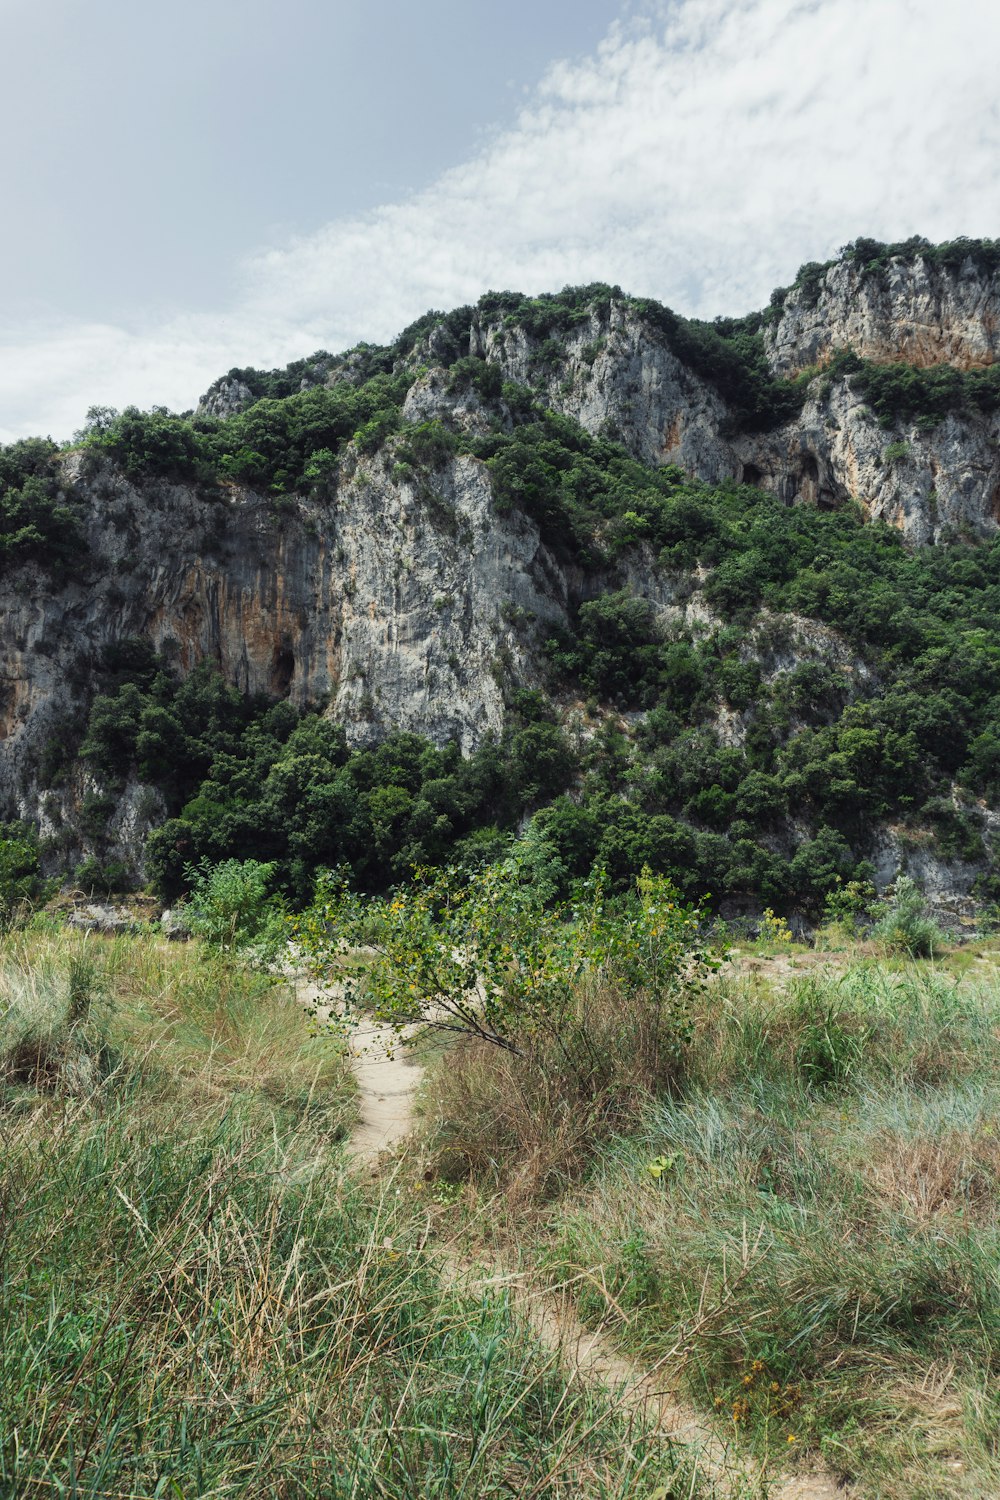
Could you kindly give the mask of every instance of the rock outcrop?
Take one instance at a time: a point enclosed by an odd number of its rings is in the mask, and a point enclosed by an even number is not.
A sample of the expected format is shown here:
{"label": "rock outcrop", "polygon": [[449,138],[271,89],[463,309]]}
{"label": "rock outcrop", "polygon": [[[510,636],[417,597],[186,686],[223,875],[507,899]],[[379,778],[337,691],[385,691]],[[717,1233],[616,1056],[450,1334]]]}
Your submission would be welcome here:
{"label": "rock outcrop", "polygon": [[[711,385],[687,368],[639,314],[626,303],[613,303],[606,324],[594,317],[566,340],[564,361],[541,377],[546,401],[596,435],[612,435],[647,465],[675,464],[709,484],[730,480],[770,490],[786,504],[809,504],[832,508],[856,499],[868,516],[897,528],[914,544],[986,537],[1000,526],[1000,413],[947,417],[929,431],[914,423],[883,429],[854,387],[850,375],[835,379],[817,375],[799,416],[771,432],[731,434],[726,405]],[[525,384],[537,383],[536,345],[520,331],[497,324],[474,332],[486,358],[500,364],[505,378]],[[979,327],[981,343],[991,336],[989,318],[976,322],[980,281],[975,281],[977,291],[963,316],[970,339]]]}
{"label": "rock outcrop", "polygon": [[[45,573],[30,563],[0,583],[0,768],[1,816],[38,816],[37,768],[42,749],[90,699],[97,667],[110,644],[135,636],[148,640],[183,672],[208,658],[243,692],[288,697],[298,706],[323,703],[347,725],[354,744],[372,743],[394,728],[412,729],[440,743],[456,739],[466,752],[502,726],[501,672],[531,676],[518,621],[566,619],[569,585],[529,520],[518,513],[496,517],[486,467],[473,457],[458,456],[437,475],[433,505],[410,482],[392,477],[391,457],[381,454],[355,463],[332,505],[300,499],[283,511],[258,494],[232,486],[221,499],[206,499],[190,486],[161,483],[137,489],[106,463],[80,477],[81,457],[74,458],[79,489],[87,496],[92,555],[86,572],[54,590]],[[145,831],[133,817],[122,841],[130,844]]]}
{"label": "rock outcrop", "polygon": [[885,268],[873,273],[847,257],[828,267],[817,281],[791,290],[786,296],[779,321],[766,327],[765,340],[771,366],[778,374],[789,375],[826,362],[836,350],[849,348],[863,358],[878,361],[902,361],[922,367],[945,363],[964,369],[986,366],[1000,358],[1000,275],[981,268],[970,254],[956,270],[937,266],[927,257],[893,257]]}
{"label": "rock outcrop", "polygon": [[[155,479],[137,486],[92,449],[65,457],[65,473],[83,503],[91,551],[86,564],[60,583],[33,562],[4,573],[0,588],[0,817],[27,816],[55,841],[88,791],[100,791],[79,764],[64,789],[46,790],[38,770],[47,744],[57,744],[87,709],[106,648],[129,637],[143,637],[184,673],[208,658],[240,689],[328,707],[355,744],[371,744],[399,727],[470,750],[503,727],[504,686],[538,682],[540,640],[585,597],[625,582],[663,611],[697,612],[698,601],[676,606],[672,583],[640,549],[610,577],[585,573],[544,546],[536,523],[516,509],[498,513],[486,464],[465,453],[438,466],[431,483],[397,461],[391,440],[372,455],[347,445],[330,498],[270,497],[224,481],[212,492]],[[696,479],[764,487],[785,503],[835,508],[853,501],[918,544],[989,536],[1000,526],[1000,414],[952,415],[934,425],[880,426],[848,375],[816,375],[798,416],[768,431],[741,430],[715,384],[683,361],[635,303],[615,296],[553,340],[542,340],[512,319],[471,314],[458,354],[471,353],[596,435],[614,437],[645,465],[675,464]],[[825,363],[836,349],[850,347],[866,358],[975,367],[992,363],[1000,346],[1000,286],[972,261],[950,274],[918,258],[870,276],[845,260],[787,296],[780,319],[765,328],[766,353],[778,375]],[[403,425],[436,421],[461,434],[485,434],[503,407],[451,380],[457,334],[428,330],[395,364],[414,376],[402,413]],[[164,812],[149,789],[130,784],[119,796],[112,831],[123,849],[134,851]],[[289,390],[363,378],[368,354],[363,350],[340,360],[320,355],[287,371]],[[230,372],[204,396],[201,415],[226,417],[257,398],[251,372]],[[736,744],[741,730],[720,725]]]}

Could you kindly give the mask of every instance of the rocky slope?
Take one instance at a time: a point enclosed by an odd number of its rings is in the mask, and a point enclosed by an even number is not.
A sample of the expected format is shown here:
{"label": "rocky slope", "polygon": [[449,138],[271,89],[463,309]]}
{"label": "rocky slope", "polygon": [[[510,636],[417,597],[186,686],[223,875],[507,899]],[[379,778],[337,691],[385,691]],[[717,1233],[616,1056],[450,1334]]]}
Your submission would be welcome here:
{"label": "rocky slope", "polygon": [[[517,507],[498,510],[488,464],[469,452],[453,454],[428,478],[399,463],[395,439],[369,453],[350,443],[342,454],[334,496],[268,496],[234,481],[216,487],[129,478],[93,448],[67,456],[62,473],[82,504],[91,555],[76,573],[57,582],[37,560],[7,569],[0,582],[0,814],[33,819],[64,851],[88,847],[77,827],[80,802],[100,783],[79,763],[58,789],[45,785],[44,756],[85,715],[105,648],[130,636],[148,640],[183,672],[207,657],[242,691],[325,705],[356,744],[372,743],[397,726],[470,750],[501,730],[510,685],[531,687],[542,678],[541,642],[585,600],[625,584],[669,621],[723,623],[700,601],[701,576],[679,582],[641,545],[610,567],[586,567],[549,545],[535,519]],[[507,408],[469,388],[456,390],[451,366],[471,355],[597,436],[611,436],[646,466],[674,465],[705,484],[744,483],[769,491],[786,504],[834,509],[853,501],[915,543],[990,537],[1000,525],[1000,412],[957,410],[938,421],[880,425],[849,372],[813,377],[794,416],[762,427],[739,421],[707,364],[687,361],[641,303],[612,294],[549,333],[489,305],[427,327],[393,361],[413,377],[401,414],[403,432],[429,422],[464,435],[488,432]],[[844,259],[789,293],[761,335],[769,367],[780,377],[818,364],[846,347],[869,359],[981,368],[997,357],[1000,283],[971,259],[954,271],[899,257],[875,276]],[[111,820],[120,849],[135,864],[145,831],[163,815],[156,795],[130,782]],[[306,390],[360,380],[371,367],[369,353],[342,358],[316,357],[286,372],[284,389]],[[867,670],[832,633],[794,621],[788,670],[807,658],[849,673]],[[202,399],[201,417],[228,417],[267,392],[251,372],[231,372]],[[945,867],[928,855],[924,875],[943,892],[968,888],[979,865]],[[878,854],[880,880],[888,880],[899,851],[886,831]],[[719,730],[739,744],[744,727],[720,705]]]}
{"label": "rocky slope", "polygon": [[[281,514],[261,495],[232,486],[221,500],[206,500],[191,486],[162,483],[135,488],[108,464],[101,465],[82,482],[92,549],[86,573],[53,593],[42,570],[31,564],[0,583],[0,616],[4,621],[0,660],[0,759],[4,805],[0,816],[38,818],[44,835],[53,835],[73,818],[73,808],[97,782],[84,767],[64,793],[40,791],[38,769],[45,747],[80,717],[94,692],[95,672],[109,645],[131,638],[147,639],[183,672],[207,658],[242,692],[290,698],[297,706],[325,703],[357,744],[374,742],[394,728],[411,729],[441,744],[455,739],[466,752],[502,727],[503,705],[496,663],[528,681],[532,673],[514,619],[565,620],[569,585],[528,519],[516,513],[497,523],[485,467],[471,457],[458,457],[437,476],[435,507],[429,509],[410,484],[393,479],[388,454],[361,461],[339,490],[336,509],[302,497]],[[141,837],[160,814],[155,802],[137,819],[133,788],[118,815],[125,854],[134,860]]]}
{"label": "rocky slope", "polygon": [[[642,315],[623,302],[613,303],[606,322],[594,317],[566,341],[564,360],[541,381],[548,402],[595,434],[611,433],[647,465],[675,464],[711,484],[729,479],[771,490],[786,504],[805,503],[833,508],[855,498],[869,517],[893,525],[914,543],[992,535],[1000,522],[1000,413],[949,416],[929,432],[910,422],[886,432],[853,386],[851,377],[813,379],[799,415],[771,432],[730,433],[726,405],[712,385],[689,369],[651,329]],[[497,324],[472,328],[472,347],[500,366],[506,378],[528,384],[534,379],[533,342],[518,330]],[[994,308],[1000,320],[1000,284],[984,300],[982,279],[971,277],[967,302],[951,287],[962,316],[944,324],[948,337],[973,339],[984,350],[994,338]],[[829,350],[850,347],[858,311],[847,296],[842,307],[830,298],[829,321],[819,324]],[[785,344],[769,339],[769,350],[807,342],[793,308],[782,317]],[[829,273],[847,281],[855,274],[840,266]],[[878,344],[878,357],[889,357],[885,344]],[[891,323],[882,330],[888,340]]]}

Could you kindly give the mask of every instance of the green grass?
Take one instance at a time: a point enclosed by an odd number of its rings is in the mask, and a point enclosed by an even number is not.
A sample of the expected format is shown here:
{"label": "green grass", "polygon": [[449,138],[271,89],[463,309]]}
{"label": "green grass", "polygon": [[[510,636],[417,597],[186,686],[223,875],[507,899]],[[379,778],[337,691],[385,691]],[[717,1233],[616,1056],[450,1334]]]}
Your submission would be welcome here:
{"label": "green grass", "polygon": [[816,1452],[832,1470],[861,1482],[861,1494],[888,1497],[974,1496],[1000,1491],[996,1383],[1000,1311],[1000,986],[920,965],[866,963],[839,976],[821,971],[780,984],[729,977],[705,1004],[684,1087],[676,1096],[650,1102],[640,1129],[605,1146],[583,1186],[563,1198],[536,1228],[535,1254],[555,1282],[574,1282],[583,1319],[612,1327],[622,1344],[650,1362],[678,1344],[689,1394],[760,1454]]}
{"label": "green grass", "polygon": [[609,1401],[567,1384],[554,1359],[534,1342],[504,1292],[469,1295],[438,1274],[428,1210],[392,1176],[378,1184],[345,1170],[341,1141],[353,1107],[344,1058],[310,1037],[289,990],[232,964],[143,938],[103,942],[31,933],[0,946],[0,1494],[87,1497],[320,1496],[442,1500],[500,1495],[624,1497],[649,1494],[684,1477],[668,1447],[615,1417]]}

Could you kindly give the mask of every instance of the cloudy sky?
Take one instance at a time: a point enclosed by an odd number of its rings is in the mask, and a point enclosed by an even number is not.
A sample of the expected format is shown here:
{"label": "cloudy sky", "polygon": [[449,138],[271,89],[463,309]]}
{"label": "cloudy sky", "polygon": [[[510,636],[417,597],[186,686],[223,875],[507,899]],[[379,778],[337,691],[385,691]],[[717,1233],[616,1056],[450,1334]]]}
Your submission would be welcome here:
{"label": "cloudy sky", "polygon": [[37,431],[68,438],[92,403],[191,406],[211,380],[234,364],[278,365],[317,349],[388,338],[429,307],[447,308],[498,287],[534,292],[592,280],[616,282],[694,315],[742,312],[759,305],[806,260],[824,258],[852,237],[1000,235],[1000,6],[991,0],[508,0],[500,7],[452,0],[266,0],[0,0],[6,147],[0,179],[0,441]]}

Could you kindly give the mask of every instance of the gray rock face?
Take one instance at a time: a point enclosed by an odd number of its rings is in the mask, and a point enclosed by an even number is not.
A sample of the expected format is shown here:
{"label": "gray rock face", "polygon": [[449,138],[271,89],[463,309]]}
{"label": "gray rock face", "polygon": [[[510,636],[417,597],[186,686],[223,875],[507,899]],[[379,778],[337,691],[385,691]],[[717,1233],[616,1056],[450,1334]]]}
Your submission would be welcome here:
{"label": "gray rock face", "polygon": [[857,499],[869,519],[880,520],[901,531],[912,544],[982,538],[995,533],[1000,517],[1000,416],[948,417],[928,433],[908,424],[889,431],[882,428],[852,388],[850,378],[833,383],[816,380],[799,419],[769,435],[743,437],[731,446],[740,463],[739,478],[775,492],[785,502],[834,507]]}
{"label": "gray rock face", "polygon": [[884,275],[870,274],[845,259],[826,270],[815,301],[808,291],[796,288],[787,297],[780,321],[764,333],[770,364],[777,373],[788,375],[827,361],[836,350],[850,347],[863,358],[879,361],[902,360],[920,366],[948,363],[964,369],[991,364],[1000,356],[1000,276],[982,272],[970,257],[957,273],[934,266],[928,259],[892,259]]}
{"label": "gray rock face", "polygon": [[[347,456],[336,502],[299,501],[279,514],[265,497],[233,487],[222,500],[207,500],[190,487],[163,483],[137,490],[108,464],[82,479],[93,552],[88,574],[57,588],[32,564],[0,580],[0,816],[36,818],[45,838],[68,838],[74,809],[95,786],[89,771],[77,768],[69,785],[54,793],[37,784],[42,747],[66,734],[66,722],[89,702],[96,666],[111,643],[133,636],[147,639],[183,672],[208,658],[243,692],[287,696],[298,705],[325,703],[356,745],[376,742],[392,729],[411,729],[442,743],[455,739],[468,752],[502,724],[502,681],[533,679],[523,622],[565,619],[569,585],[529,521],[518,513],[497,517],[485,465],[472,457],[457,457],[436,477],[433,504],[420,494],[417,482],[394,477],[391,452],[368,459]],[[129,787],[119,796],[111,831],[123,856],[130,859],[162,812],[149,788]]]}
{"label": "gray rock face", "polygon": [[[612,577],[584,576],[553,556],[526,515],[496,510],[487,467],[473,456],[453,457],[431,476],[414,474],[389,443],[372,457],[344,451],[334,499],[286,498],[279,503],[234,484],[208,499],[191,486],[151,481],[140,489],[92,452],[67,456],[65,470],[84,499],[92,554],[85,573],[58,585],[34,564],[0,576],[0,817],[29,816],[65,854],[88,852],[73,817],[86,793],[101,791],[86,768],[76,767],[56,792],[38,784],[42,749],[66,737],[68,721],[87,707],[105,648],[127,637],[143,637],[185,672],[208,658],[243,692],[288,696],[296,705],[324,704],[356,744],[370,744],[399,727],[470,750],[502,727],[504,684],[532,686],[539,680],[538,642],[582,597],[625,583],[674,620],[706,619],[695,580],[681,602],[653,556],[637,548]],[[614,300],[605,319],[592,314],[551,347],[503,321],[472,320],[468,348],[596,435],[611,435],[647,465],[674,464],[706,482],[740,481],[769,489],[785,503],[836,507],[856,499],[867,515],[896,527],[915,543],[991,535],[1000,520],[1000,416],[952,417],[931,429],[882,430],[847,378],[816,377],[797,419],[769,433],[737,433],[718,391],[683,364],[631,304]],[[919,261],[892,267],[884,284],[843,263],[827,271],[814,307],[793,292],[767,343],[775,370],[795,371],[848,344],[869,357],[984,363],[995,357],[998,339],[998,287],[971,264],[950,278]],[[455,337],[430,330],[413,356],[415,378],[402,412],[405,424],[439,420],[454,431],[484,433],[497,415],[474,391],[455,392],[436,358],[451,359]],[[133,861],[146,832],[164,813],[153,791],[132,783],[117,795],[111,833],[123,858]],[[302,386],[362,377],[366,353],[302,363]],[[200,410],[224,417],[254,398],[246,382],[225,377],[205,397]],[[835,643],[814,644],[845,672],[860,670]],[[719,729],[736,744],[744,729],[735,719]]]}
{"label": "gray rock face", "polygon": [[526,385],[541,384],[547,402],[555,410],[575,418],[589,433],[621,440],[640,461],[654,466],[673,462],[708,482],[739,476],[739,462],[731,444],[722,436],[728,411],[716,392],[683,365],[628,304],[613,301],[606,326],[593,316],[565,341],[565,358],[556,369],[539,365],[537,342],[529,340],[522,329],[493,325],[479,331],[484,356],[500,365],[505,379]]}
{"label": "gray rock face", "polygon": [[237,413],[254,402],[255,398],[249,386],[240,379],[227,377],[219,378],[200,400],[197,407],[197,415],[223,419]]}

